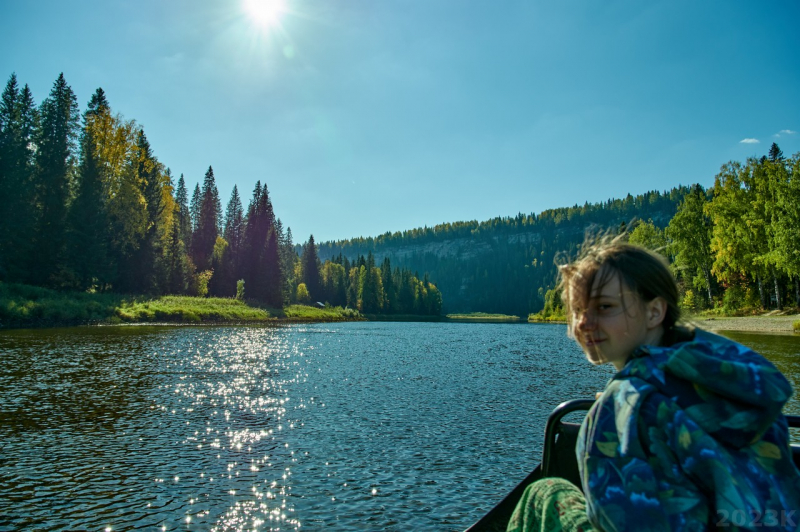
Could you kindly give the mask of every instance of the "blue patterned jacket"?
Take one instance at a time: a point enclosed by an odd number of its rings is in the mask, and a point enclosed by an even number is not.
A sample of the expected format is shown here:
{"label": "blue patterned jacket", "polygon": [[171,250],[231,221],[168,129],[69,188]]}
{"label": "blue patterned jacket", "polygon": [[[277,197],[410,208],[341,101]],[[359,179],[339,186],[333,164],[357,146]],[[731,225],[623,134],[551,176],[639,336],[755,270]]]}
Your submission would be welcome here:
{"label": "blue patterned jacket", "polygon": [[623,369],[614,376],[585,419],[578,440],[577,451],[589,520],[603,531],[761,530],[795,531],[800,525],[800,474],[792,461],[787,424],[780,410],[793,392],[786,378],[766,359],[740,344],[698,329],[694,340],[667,347],[639,347]]}

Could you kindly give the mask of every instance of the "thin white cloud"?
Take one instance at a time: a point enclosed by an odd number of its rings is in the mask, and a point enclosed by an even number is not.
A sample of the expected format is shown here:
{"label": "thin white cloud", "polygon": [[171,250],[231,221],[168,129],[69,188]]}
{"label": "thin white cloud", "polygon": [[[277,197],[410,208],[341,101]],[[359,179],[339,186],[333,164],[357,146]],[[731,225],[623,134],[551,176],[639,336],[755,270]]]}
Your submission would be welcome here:
{"label": "thin white cloud", "polygon": [[784,129],[777,133],[776,136],[785,135],[792,135],[797,133],[798,132],[788,129]]}
{"label": "thin white cloud", "polygon": [[761,142],[758,139],[754,138],[745,138],[740,141],[740,143],[747,144],[757,144]]}

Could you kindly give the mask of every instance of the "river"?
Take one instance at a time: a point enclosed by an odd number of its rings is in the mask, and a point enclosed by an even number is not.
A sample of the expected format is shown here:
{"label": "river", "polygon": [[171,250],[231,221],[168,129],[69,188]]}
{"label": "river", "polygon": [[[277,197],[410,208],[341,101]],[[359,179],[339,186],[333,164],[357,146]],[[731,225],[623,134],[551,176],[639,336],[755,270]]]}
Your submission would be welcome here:
{"label": "river", "polygon": [[[272,327],[102,327],[0,332],[0,530],[403,530],[463,530],[484,513],[540,461],[544,421],[552,408],[566,399],[593,397],[612,374],[612,368],[590,366],[566,335],[563,324],[345,323]],[[766,354],[800,387],[800,337],[729,333]],[[800,413],[796,397],[786,410]]]}

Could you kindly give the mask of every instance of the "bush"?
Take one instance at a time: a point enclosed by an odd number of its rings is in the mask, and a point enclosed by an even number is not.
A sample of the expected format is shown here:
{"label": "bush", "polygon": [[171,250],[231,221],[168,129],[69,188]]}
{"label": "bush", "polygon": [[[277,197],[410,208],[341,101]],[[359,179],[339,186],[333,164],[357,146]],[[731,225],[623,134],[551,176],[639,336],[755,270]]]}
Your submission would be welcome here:
{"label": "bush", "polygon": [[237,281],[236,298],[238,300],[244,300],[245,296],[245,280],[241,279]]}
{"label": "bush", "polygon": [[800,320],[796,320],[798,321],[793,322],[793,330],[796,332],[800,332]]}
{"label": "bush", "polygon": [[689,289],[686,291],[684,296],[680,303],[680,307],[684,310],[690,311],[691,312],[697,310],[698,307],[695,295],[693,291]]}
{"label": "bush", "polygon": [[301,304],[306,304],[310,302],[310,295],[308,291],[307,287],[305,283],[300,283],[297,287],[296,301]]}
{"label": "bush", "polygon": [[723,307],[726,312],[733,312],[741,309],[746,306],[747,292],[738,285],[732,285],[726,289],[723,298]]}

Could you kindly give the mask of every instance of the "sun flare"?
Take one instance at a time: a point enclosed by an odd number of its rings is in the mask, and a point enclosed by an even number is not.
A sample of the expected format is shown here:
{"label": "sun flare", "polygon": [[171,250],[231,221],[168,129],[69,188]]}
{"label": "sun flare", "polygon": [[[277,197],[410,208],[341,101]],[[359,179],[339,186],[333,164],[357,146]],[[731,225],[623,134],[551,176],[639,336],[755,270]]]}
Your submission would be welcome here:
{"label": "sun flare", "polygon": [[265,28],[276,26],[279,23],[281,15],[286,11],[286,4],[284,0],[244,0],[243,2],[245,11],[255,25]]}

